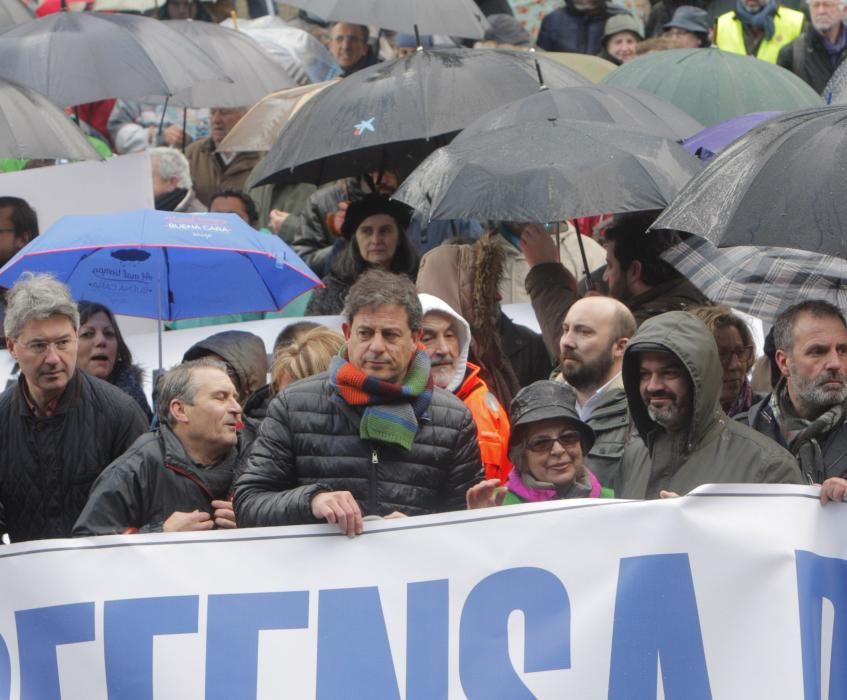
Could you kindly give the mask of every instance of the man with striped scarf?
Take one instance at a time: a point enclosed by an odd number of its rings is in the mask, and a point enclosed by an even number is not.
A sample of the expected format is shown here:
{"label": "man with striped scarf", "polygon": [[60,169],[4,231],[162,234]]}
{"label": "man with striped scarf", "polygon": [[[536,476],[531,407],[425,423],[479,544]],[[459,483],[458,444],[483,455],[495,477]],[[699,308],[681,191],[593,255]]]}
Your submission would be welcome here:
{"label": "man with striped scarf", "polygon": [[236,484],[235,515],[240,527],[313,523],[324,521],[336,523],[348,537],[363,532],[363,518],[409,516],[463,508],[466,490],[483,477],[476,429],[471,415],[459,398],[432,385],[429,357],[420,344],[422,312],[414,284],[406,277],[375,269],[364,274],[351,288],[345,302],[343,330],[347,343],[327,372],[290,385],[271,402],[243,474]]}

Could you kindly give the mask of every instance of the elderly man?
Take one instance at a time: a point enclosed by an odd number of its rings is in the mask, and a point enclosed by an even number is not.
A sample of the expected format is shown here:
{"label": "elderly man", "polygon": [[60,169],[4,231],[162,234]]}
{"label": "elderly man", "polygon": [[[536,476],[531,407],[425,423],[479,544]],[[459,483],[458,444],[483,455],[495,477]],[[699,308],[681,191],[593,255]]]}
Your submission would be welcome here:
{"label": "elderly man", "polygon": [[376,62],[368,44],[369,36],[368,26],[338,22],[331,25],[329,48],[344,77],[348,76],[353,73]]}
{"label": "elderly man", "polygon": [[0,396],[0,532],[7,533],[12,541],[69,536],[74,522],[85,504],[91,485],[106,465],[122,454],[147,427],[145,416],[136,402],[121,390],[76,368],[79,319],[77,308],[66,287],[48,275],[25,275],[8,291],[5,329],[7,348],[21,368],[21,379]]}
{"label": "elderly man", "polygon": [[847,32],[844,25],[845,12],[847,11],[847,0],[810,0],[808,4],[810,23],[805,32],[779,51],[777,64],[793,72],[807,83],[818,93],[822,93],[834,72],[847,56]]}
{"label": "elderly man", "polygon": [[349,537],[362,532],[362,516],[414,515],[463,508],[466,490],[483,476],[473,418],[459,398],[432,385],[429,356],[417,347],[421,336],[422,311],[414,285],[405,277],[375,269],[363,275],[351,288],[345,304],[343,330],[347,343],[344,355],[334,358],[329,371],[287,386],[271,403],[243,473],[236,483],[235,510],[240,527],[321,522],[337,523]]}
{"label": "elderly man", "polygon": [[206,212],[206,208],[196,197],[193,188],[189,163],[185,157],[180,151],[167,147],[158,147],[150,150],[151,171],[155,209],[162,211],[189,212]]}
{"label": "elderly man", "polygon": [[773,331],[776,363],[782,376],[772,393],[737,418],[787,448],[799,461],[803,471],[810,481],[820,483],[830,477],[847,477],[847,327],[844,316],[838,308],[824,301],[812,300],[793,305],[776,319]]}
{"label": "elderly man", "polygon": [[572,305],[563,321],[560,345],[561,372],[564,380],[576,393],[575,409],[580,419],[588,424],[595,433],[595,442],[583,460],[604,486],[614,488],[624,449],[630,437],[629,415],[621,372],[624,351],[629,340],[636,332],[635,318],[625,305],[612,298],[596,296],[582,299]]}
{"label": "elderly man", "polygon": [[483,380],[480,366],[467,361],[471,342],[471,332],[467,321],[442,299],[422,292],[419,296],[423,312],[423,318],[421,342],[430,358],[432,379],[435,386],[453,393],[461,399],[472,415],[477,429],[480,451],[486,479],[498,479],[501,484],[505,482],[512,467],[508,456],[510,431],[508,414]]}
{"label": "elderly man", "polygon": [[93,485],[88,501],[73,529],[74,536],[79,536],[152,532],[197,531],[236,527],[229,495],[235,466],[239,455],[238,433],[241,411],[235,388],[222,362],[209,358],[179,364],[160,379],[158,398],[159,429],[142,435],[129,450],[106,468]]}
{"label": "elderly man", "polygon": [[641,439],[632,441],[625,449],[616,488],[617,497],[640,499],[687,493],[698,486],[708,483],[805,483],[797,463],[788,451],[750,428],[728,418],[719,405],[722,372],[715,338],[702,321],[687,312],[673,311],[647,320],[627,345],[624,355],[622,373],[631,416]]}
{"label": "elderly man", "polygon": [[261,158],[261,154],[257,152],[216,152],[217,146],[247,111],[247,107],[240,108],[211,108],[210,113],[210,136],[199,139],[185,149],[185,155],[189,162],[195,191],[199,200],[208,208],[212,194],[225,189],[244,190],[248,176]]}
{"label": "elderly man", "polygon": [[735,10],[724,13],[717,18],[715,36],[715,44],[718,48],[738,54],[752,56],[776,64],[781,49],[802,34],[805,16],[802,12],[781,6],[776,0],[739,0]]}

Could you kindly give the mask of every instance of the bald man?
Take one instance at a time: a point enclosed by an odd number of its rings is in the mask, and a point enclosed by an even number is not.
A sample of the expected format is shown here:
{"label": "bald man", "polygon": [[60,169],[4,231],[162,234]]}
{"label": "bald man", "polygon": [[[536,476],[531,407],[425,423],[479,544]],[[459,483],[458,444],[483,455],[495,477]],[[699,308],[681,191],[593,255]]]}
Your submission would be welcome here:
{"label": "bald man", "polygon": [[621,302],[610,297],[590,296],[577,301],[570,307],[562,325],[562,333],[559,346],[562,376],[565,382],[574,389],[576,396],[575,406],[579,417],[593,429],[596,435],[596,440],[584,463],[595,473],[602,485],[614,489],[621,458],[629,436],[629,414],[621,374],[622,359],[627,342],[636,331],[636,321],[629,309]]}

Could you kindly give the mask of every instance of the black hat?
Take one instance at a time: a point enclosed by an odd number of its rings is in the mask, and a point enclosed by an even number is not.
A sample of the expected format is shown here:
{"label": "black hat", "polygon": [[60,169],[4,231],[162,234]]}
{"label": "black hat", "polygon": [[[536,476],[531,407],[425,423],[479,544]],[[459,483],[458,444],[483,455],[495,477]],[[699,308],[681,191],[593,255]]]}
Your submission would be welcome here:
{"label": "black hat", "polygon": [[386,214],[394,218],[400,228],[404,230],[408,227],[411,217],[411,208],[402,203],[377,194],[369,194],[361,199],[351,202],[346,211],[341,231],[345,239],[351,239],[362,222],[369,217],[380,214]]}
{"label": "black hat", "polygon": [[708,35],[711,25],[710,15],[707,11],[697,7],[689,5],[682,5],[675,10],[671,20],[664,24],[664,31],[674,28],[678,28],[692,33]]}
{"label": "black hat", "polygon": [[515,396],[510,405],[510,419],[513,438],[519,431],[515,430],[520,426],[551,419],[566,419],[575,423],[580,433],[583,452],[590,450],[595,441],[594,431],[580,419],[575,409],[576,396],[572,388],[547,380],[539,380],[521,389]]}

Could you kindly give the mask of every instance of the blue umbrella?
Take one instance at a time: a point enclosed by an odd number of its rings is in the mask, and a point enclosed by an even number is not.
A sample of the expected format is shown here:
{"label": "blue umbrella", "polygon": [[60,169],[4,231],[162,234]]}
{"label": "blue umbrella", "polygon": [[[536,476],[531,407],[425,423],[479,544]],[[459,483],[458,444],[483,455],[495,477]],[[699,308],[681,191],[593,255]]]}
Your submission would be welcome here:
{"label": "blue umbrella", "polygon": [[224,314],[278,310],[305,292],[321,284],[305,263],[278,237],[255,231],[234,214],[190,214],[143,210],[122,213],[64,217],[27,245],[0,270],[0,286],[10,287],[23,272],[50,273],[68,285],[75,298],[101,302],[118,314],[155,318],[161,321]]}
{"label": "blue umbrella", "polygon": [[691,136],[682,141],[681,144],[688,152],[706,162],[710,161],[728,145],[762,122],[779,115],[782,112],[774,111],[767,112],[756,112],[739,116],[714,124]]}

